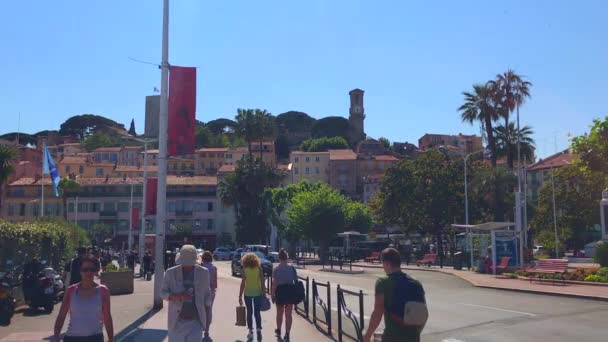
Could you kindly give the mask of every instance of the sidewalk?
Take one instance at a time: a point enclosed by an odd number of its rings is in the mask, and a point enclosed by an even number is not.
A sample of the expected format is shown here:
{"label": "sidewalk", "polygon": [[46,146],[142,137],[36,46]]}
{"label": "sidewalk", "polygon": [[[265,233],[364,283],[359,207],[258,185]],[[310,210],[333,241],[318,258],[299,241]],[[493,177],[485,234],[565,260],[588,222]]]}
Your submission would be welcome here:
{"label": "sidewalk", "polygon": [[[240,278],[234,278],[229,275],[218,274],[218,288],[213,309],[213,321],[210,334],[213,341],[246,341],[247,331],[246,327],[235,326],[236,317],[235,308],[238,304],[238,294],[240,282]],[[130,331],[126,331],[122,334],[120,341],[137,342],[167,341],[167,303],[165,302],[163,309],[151,315],[144,323]],[[294,312],[293,326],[290,336],[292,341],[321,341],[330,339],[316,329],[314,325]],[[270,341],[278,341],[274,335],[276,311],[276,307],[272,305],[271,310],[262,313],[263,340]]]}
{"label": "sidewalk", "polygon": [[[608,286],[570,284],[564,285],[554,285],[550,283],[541,283],[535,282],[531,283],[527,280],[498,278],[488,274],[482,274],[470,271],[462,270],[455,270],[450,267],[439,268],[435,266],[431,267],[401,266],[405,270],[426,271],[437,272],[454,275],[468,282],[477,287],[534,293],[575,297],[589,299],[608,301]],[[382,268],[382,266],[377,264],[363,263],[353,263],[353,267],[370,268]]]}

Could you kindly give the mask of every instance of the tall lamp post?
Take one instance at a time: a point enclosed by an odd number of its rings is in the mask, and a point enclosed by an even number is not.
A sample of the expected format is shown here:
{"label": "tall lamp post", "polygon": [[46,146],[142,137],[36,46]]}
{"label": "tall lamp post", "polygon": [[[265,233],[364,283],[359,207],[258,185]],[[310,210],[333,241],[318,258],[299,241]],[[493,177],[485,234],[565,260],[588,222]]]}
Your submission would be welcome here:
{"label": "tall lamp post", "polygon": [[[464,158],[464,180],[465,202],[465,223],[468,227],[469,223],[468,197],[468,179],[467,166],[468,158],[472,156],[485,151],[484,149],[467,154]],[[470,255],[470,266],[473,267],[473,247],[472,234],[471,229],[467,227],[468,235],[468,239]]]}

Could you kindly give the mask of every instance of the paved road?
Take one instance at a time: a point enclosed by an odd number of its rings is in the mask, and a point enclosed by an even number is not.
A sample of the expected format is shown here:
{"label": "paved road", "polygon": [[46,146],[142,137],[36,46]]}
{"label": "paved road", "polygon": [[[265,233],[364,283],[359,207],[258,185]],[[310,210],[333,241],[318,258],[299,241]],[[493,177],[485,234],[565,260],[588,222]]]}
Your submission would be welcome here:
{"label": "paved road", "polygon": [[[456,277],[435,272],[412,271],[408,273],[421,281],[425,288],[430,311],[430,319],[423,333],[423,341],[471,342],[495,341],[606,341],[606,331],[608,324],[608,303],[588,300],[477,288]],[[315,271],[319,267],[314,267],[299,271],[300,275],[307,276],[321,282],[331,281],[332,308],[334,308],[336,295],[335,283],[349,290],[363,290],[366,325],[373,303],[373,290],[376,278],[381,274],[381,270],[365,270],[365,274],[347,275]],[[357,311],[358,303],[356,299],[347,296],[347,306]],[[228,274],[229,264],[221,261],[218,265],[221,272]],[[337,319],[334,309],[332,319],[335,330]],[[325,300],[325,292],[320,288],[322,300]]]}

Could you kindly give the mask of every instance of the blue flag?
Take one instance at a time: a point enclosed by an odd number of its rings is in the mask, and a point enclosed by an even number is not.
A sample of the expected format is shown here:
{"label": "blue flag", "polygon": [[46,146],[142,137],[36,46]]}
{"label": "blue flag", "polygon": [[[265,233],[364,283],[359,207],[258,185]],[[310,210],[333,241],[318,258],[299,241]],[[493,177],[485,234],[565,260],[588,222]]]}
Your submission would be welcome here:
{"label": "blue flag", "polygon": [[53,159],[46,146],[44,146],[43,159],[43,174],[49,174],[51,178],[52,183],[55,195],[57,197],[59,196],[58,187],[60,180],[61,180],[58,171],[57,167]]}

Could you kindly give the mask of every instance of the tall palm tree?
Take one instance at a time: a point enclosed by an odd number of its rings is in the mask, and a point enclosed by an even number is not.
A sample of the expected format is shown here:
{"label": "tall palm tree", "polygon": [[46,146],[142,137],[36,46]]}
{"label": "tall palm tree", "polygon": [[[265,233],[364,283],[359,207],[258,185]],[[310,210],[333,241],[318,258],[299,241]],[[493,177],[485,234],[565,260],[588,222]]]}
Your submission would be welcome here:
{"label": "tall palm tree", "polygon": [[17,151],[13,148],[0,146],[0,210],[3,203],[4,191],[4,187],[9,177],[14,171],[13,161],[17,158]]}
{"label": "tall palm tree", "polygon": [[[519,75],[514,71],[510,69],[505,72],[497,75],[495,80],[489,82],[495,93],[496,98],[495,100],[501,109],[500,114],[504,120],[504,127],[509,127],[510,120],[510,116],[513,111],[517,110],[517,117],[519,117],[519,107],[524,103],[526,99],[530,97],[530,88],[533,84],[525,79],[523,76]],[[507,149],[506,153],[507,157],[507,161],[509,168],[513,169],[514,163],[514,154],[510,152],[511,146],[507,145]],[[517,124],[519,127],[519,122]]]}
{"label": "tall palm tree", "polygon": [[258,127],[257,136],[259,140],[260,148],[260,160],[263,160],[263,140],[269,140],[274,141],[273,137],[275,125],[274,116],[269,112],[265,110],[256,109],[255,114],[256,122]]}
{"label": "tall palm tree", "polygon": [[497,145],[497,157],[506,157],[509,159],[508,153],[510,153],[510,159],[513,160],[517,158],[517,138],[519,135],[520,148],[521,152],[522,162],[526,162],[530,163],[533,162],[534,156],[535,143],[532,137],[534,133],[531,127],[527,126],[520,127],[519,133],[513,122],[512,122],[506,127],[502,125],[498,126],[494,129]]}
{"label": "tall palm tree", "polygon": [[256,129],[256,120],[254,110],[250,109],[237,109],[237,114],[235,120],[237,123],[235,131],[240,136],[247,142],[249,155],[251,155],[252,151],[252,144],[255,139]]}
{"label": "tall palm tree", "polygon": [[499,118],[499,112],[496,107],[494,94],[492,85],[487,83],[485,84],[477,84],[473,85],[473,92],[463,92],[465,102],[458,109],[461,113],[461,117],[463,121],[468,122],[472,124],[477,121],[481,123],[482,130],[485,133],[488,146],[491,152],[491,160],[492,166],[496,167],[496,145],[493,128],[493,122]]}

